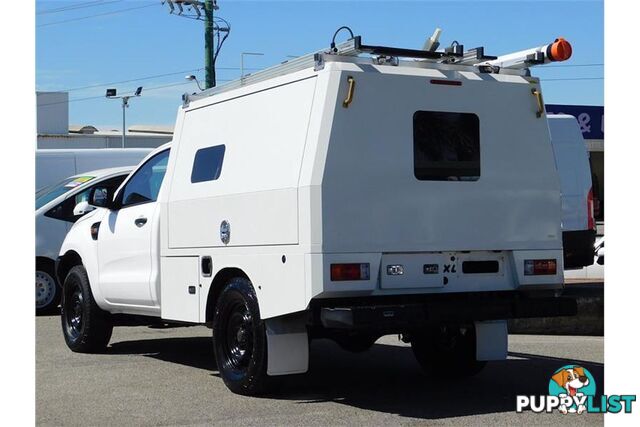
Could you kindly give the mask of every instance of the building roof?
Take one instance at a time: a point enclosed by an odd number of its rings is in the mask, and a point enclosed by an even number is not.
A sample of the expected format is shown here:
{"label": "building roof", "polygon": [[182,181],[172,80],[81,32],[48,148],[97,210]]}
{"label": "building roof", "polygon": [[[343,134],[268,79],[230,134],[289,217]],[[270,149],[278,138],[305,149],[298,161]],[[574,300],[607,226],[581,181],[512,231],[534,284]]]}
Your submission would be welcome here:
{"label": "building roof", "polygon": [[89,134],[93,134],[99,131],[97,128],[91,125],[69,125],[69,133]]}
{"label": "building roof", "polygon": [[128,128],[128,133],[150,133],[159,134],[172,135],[174,131],[174,125],[133,125]]}

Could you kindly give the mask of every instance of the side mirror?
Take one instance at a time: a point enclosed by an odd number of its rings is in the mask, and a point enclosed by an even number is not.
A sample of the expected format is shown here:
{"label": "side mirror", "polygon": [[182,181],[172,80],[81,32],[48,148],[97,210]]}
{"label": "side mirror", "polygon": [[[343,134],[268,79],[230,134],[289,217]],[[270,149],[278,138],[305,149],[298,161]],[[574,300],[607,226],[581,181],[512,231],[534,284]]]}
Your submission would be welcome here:
{"label": "side mirror", "polygon": [[81,201],[74,207],[73,214],[75,216],[81,216],[89,212],[94,210],[95,208],[92,206],[86,201]]}
{"label": "side mirror", "polygon": [[602,265],[604,265],[604,247],[601,247],[597,252],[596,254],[597,258],[597,264]]}
{"label": "side mirror", "polygon": [[112,190],[106,187],[96,187],[91,190],[89,196],[89,200],[88,204],[95,207],[104,207],[109,209],[113,208],[113,197]]}

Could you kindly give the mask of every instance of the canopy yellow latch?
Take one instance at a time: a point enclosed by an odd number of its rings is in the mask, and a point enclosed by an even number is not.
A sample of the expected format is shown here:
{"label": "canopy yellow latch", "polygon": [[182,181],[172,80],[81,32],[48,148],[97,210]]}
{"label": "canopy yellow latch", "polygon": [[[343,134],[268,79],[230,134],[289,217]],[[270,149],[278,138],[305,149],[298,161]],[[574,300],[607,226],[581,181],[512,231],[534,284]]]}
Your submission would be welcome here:
{"label": "canopy yellow latch", "polygon": [[536,113],[536,117],[538,118],[542,117],[542,115],[544,111],[544,106],[541,93],[537,88],[533,88],[532,87],[531,92],[536,98],[537,104],[538,109]]}
{"label": "canopy yellow latch", "polygon": [[355,80],[352,76],[348,76],[347,79],[349,86],[347,96],[342,105],[343,105],[344,108],[348,108],[352,101],[353,101],[353,97],[355,88]]}

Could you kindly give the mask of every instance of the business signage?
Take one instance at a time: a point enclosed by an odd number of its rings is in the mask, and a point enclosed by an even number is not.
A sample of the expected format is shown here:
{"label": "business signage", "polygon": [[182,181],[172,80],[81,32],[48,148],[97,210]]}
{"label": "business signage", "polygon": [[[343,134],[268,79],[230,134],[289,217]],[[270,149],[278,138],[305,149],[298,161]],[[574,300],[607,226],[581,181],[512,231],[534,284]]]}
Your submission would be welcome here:
{"label": "business signage", "polygon": [[553,104],[546,104],[546,110],[547,114],[566,114],[575,116],[585,139],[604,139],[604,107],[602,106],[565,105]]}

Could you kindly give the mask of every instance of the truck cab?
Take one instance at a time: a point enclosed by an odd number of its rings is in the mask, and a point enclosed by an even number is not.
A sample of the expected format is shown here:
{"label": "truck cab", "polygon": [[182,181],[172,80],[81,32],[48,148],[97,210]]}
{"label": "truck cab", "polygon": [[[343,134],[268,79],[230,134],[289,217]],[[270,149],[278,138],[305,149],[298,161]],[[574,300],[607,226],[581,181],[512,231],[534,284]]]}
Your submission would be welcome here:
{"label": "truck cab", "polygon": [[525,71],[488,65],[467,63],[462,54],[365,46],[357,36],[335,48],[309,55],[200,94],[186,96],[178,112],[173,142],[152,152],[114,193],[95,189],[90,202],[100,207],[74,224],[61,249],[56,273],[64,283],[62,321],[66,343],[75,352],[97,351],[107,346],[113,325],[133,316],[211,326],[216,360],[223,380],[232,392],[253,395],[269,389],[270,377],[307,372],[309,338],[329,337],[349,351],[365,351],[383,334],[401,334],[427,372],[437,376],[448,365],[462,376],[476,374],[487,361],[505,359],[507,350],[506,318],[569,315],[575,312],[575,302],[558,296],[563,286],[563,266],[560,187],[538,82]]}

